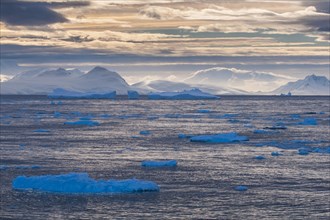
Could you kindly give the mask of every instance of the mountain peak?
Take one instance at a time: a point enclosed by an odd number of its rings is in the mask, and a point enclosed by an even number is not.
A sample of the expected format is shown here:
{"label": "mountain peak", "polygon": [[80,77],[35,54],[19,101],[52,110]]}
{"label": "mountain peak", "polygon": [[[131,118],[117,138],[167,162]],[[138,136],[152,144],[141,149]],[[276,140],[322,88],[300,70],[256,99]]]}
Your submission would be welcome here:
{"label": "mountain peak", "polygon": [[96,72],[105,71],[109,72],[109,70],[105,68],[100,66],[97,66],[95,67],[91,70],[88,72]]}

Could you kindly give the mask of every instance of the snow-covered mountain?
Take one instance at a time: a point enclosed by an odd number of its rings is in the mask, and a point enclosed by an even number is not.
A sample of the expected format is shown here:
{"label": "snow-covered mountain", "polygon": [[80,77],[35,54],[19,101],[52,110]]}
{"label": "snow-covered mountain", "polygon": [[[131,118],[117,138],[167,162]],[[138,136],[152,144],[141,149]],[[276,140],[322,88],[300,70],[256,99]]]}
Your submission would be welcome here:
{"label": "snow-covered mountain", "polygon": [[317,76],[313,74],[313,75],[306,76],[305,78],[294,82],[290,82],[282,86],[271,92],[271,94],[286,94],[290,92],[294,95],[330,95],[330,81],[324,76]]}
{"label": "snow-covered mountain", "polygon": [[189,84],[181,82],[177,82],[162,80],[155,80],[153,81],[145,82],[145,81],[134,84],[130,87],[133,89],[142,92],[140,93],[157,92],[176,92],[184,90],[190,90],[196,88],[198,88],[205,92],[219,95],[223,94],[238,95],[243,95],[250,94],[247,92],[242,90],[226,88],[217,86],[197,84]]}
{"label": "snow-covered mountain", "polygon": [[119,94],[125,94],[129,88],[129,86],[126,82],[118,73],[110,71],[101,67],[96,67],[86,74],[77,69],[65,69],[61,68],[55,69],[40,69],[24,72],[17,75],[13,78],[5,82],[1,83],[1,94],[47,94],[57,88],[61,88],[73,91],[82,92],[103,92],[115,91]]}
{"label": "snow-covered mountain", "polygon": [[216,86],[224,87],[229,88],[233,88],[250,91],[255,91],[262,90],[266,91],[267,89],[277,87],[286,83],[293,79],[293,78],[267,72],[252,71],[233,68],[217,67],[201,70],[200,70],[191,74],[184,82],[191,84],[200,84]]}
{"label": "snow-covered mountain", "polygon": [[4,82],[9,80],[13,77],[12,76],[4,75],[5,74],[0,74],[0,82]]}

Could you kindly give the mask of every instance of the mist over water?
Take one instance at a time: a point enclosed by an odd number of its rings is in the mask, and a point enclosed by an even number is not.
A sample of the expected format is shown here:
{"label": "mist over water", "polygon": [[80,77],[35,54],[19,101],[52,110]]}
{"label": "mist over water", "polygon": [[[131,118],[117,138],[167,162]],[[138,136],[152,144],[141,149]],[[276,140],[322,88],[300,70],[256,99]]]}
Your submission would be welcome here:
{"label": "mist over water", "polygon": [[[330,215],[330,154],[316,153],[312,152],[307,155],[300,155],[297,148],[289,149],[281,149],[273,145],[277,144],[317,148],[321,149],[330,146],[330,108],[329,97],[224,96],[219,100],[171,101],[149,100],[128,100],[121,98],[114,100],[54,100],[53,105],[45,96],[1,96],[1,107],[0,111],[1,133],[0,165],[6,166],[0,172],[0,214],[1,218],[24,219],[125,219],[267,219],[328,219]],[[48,174],[64,174],[70,172],[86,172],[95,179],[123,179],[134,178],[153,181],[160,186],[160,192],[135,193],[131,194],[81,195],[55,194],[30,191],[18,191],[12,189],[12,180],[20,175],[33,176]],[[180,133],[191,135],[224,133],[233,132],[249,137],[249,141],[225,144],[190,143],[189,138],[177,138]],[[141,167],[142,160],[176,159],[179,165],[175,168],[154,169]],[[81,118],[89,118],[100,123],[100,126],[76,126],[64,125],[64,122],[77,120]],[[288,129],[266,134],[255,134],[254,130],[277,124],[284,124]],[[306,118],[314,118],[318,121],[316,126],[297,125]],[[238,192],[233,189],[239,185],[248,186],[247,192]],[[271,156],[272,151],[277,151],[284,155],[276,157]],[[150,130],[150,135],[140,135],[140,131]],[[267,157],[263,160],[255,160],[256,155]],[[33,132],[37,129],[45,129],[50,132]]]}

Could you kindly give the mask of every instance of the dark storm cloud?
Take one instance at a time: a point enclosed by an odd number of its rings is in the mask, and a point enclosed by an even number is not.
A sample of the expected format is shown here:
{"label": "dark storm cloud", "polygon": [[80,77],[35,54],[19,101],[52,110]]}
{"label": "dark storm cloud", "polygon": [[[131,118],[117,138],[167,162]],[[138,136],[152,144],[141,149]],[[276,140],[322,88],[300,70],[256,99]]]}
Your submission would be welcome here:
{"label": "dark storm cloud", "polygon": [[85,1],[72,2],[68,1],[69,2],[31,2],[27,1],[7,0],[1,0],[1,13],[0,20],[10,25],[29,26],[35,26],[46,25],[50,24],[67,22],[68,20],[62,15],[51,9],[54,8],[73,7],[86,6],[90,3]]}

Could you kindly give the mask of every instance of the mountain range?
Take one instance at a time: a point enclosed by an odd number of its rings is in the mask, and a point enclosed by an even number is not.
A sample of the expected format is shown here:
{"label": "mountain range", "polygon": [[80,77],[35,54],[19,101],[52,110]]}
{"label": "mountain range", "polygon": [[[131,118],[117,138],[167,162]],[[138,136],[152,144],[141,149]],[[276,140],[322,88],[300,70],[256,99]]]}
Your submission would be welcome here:
{"label": "mountain range", "polygon": [[142,94],[147,94],[151,92],[169,92],[187,90],[198,88],[206,92],[219,95],[252,95],[256,94],[261,95],[278,95],[282,93],[286,94],[290,92],[294,95],[330,95],[330,86],[329,79],[323,76],[310,75],[303,79],[285,84],[277,88],[270,92],[248,92],[240,88],[240,84],[243,89],[245,84],[254,83],[261,85],[273,86],[281,82],[287,82],[290,78],[283,76],[270,73],[249,71],[232,68],[222,68],[220,67],[197,71],[181,82],[177,82],[165,80],[143,81],[130,85],[117,73],[102,67],[96,66],[86,74],[78,69],[51,68],[53,69],[39,69],[23,72],[10,79],[1,82],[0,94],[48,94],[57,88],[61,88],[72,91],[82,92],[105,93],[111,91],[115,91],[119,94],[127,94],[127,90],[135,90]]}

